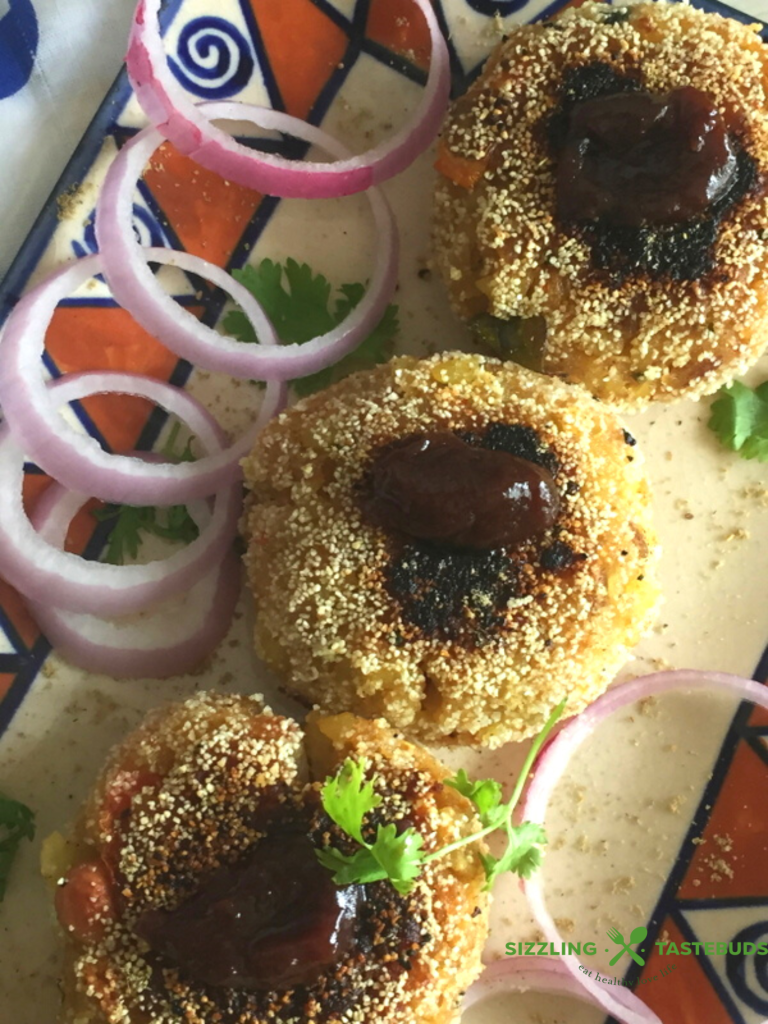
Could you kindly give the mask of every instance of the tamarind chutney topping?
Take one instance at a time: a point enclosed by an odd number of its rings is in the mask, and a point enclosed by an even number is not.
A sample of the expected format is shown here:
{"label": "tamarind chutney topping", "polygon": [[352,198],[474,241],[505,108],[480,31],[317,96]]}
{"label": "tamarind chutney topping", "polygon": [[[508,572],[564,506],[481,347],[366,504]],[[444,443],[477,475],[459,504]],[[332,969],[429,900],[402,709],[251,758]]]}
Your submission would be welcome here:
{"label": "tamarind chutney topping", "polygon": [[404,533],[412,537],[451,547],[487,550],[520,543],[545,533],[555,522],[560,504],[558,489],[550,473],[542,466],[504,451],[473,446],[449,431],[413,436],[388,447],[376,457],[370,472],[370,492],[364,503],[369,516],[383,528]]}
{"label": "tamarind chutney topping", "polygon": [[241,861],[216,869],[199,891],[174,910],[152,909],[143,912],[134,929],[155,951],[170,960],[191,977],[210,986],[251,990],[283,988],[314,983],[324,971],[350,952],[354,938],[354,926],[362,894],[361,886],[337,887],[328,871],[319,864],[311,841],[297,830],[279,830],[264,837]]}
{"label": "tamarind chutney topping", "polygon": [[614,223],[634,226],[680,222],[701,214],[729,190],[737,171],[737,159],[727,128],[710,95],[694,86],[685,86],[661,95],[627,90],[591,98],[573,106],[557,170],[557,208],[560,219],[567,221],[609,220]]}

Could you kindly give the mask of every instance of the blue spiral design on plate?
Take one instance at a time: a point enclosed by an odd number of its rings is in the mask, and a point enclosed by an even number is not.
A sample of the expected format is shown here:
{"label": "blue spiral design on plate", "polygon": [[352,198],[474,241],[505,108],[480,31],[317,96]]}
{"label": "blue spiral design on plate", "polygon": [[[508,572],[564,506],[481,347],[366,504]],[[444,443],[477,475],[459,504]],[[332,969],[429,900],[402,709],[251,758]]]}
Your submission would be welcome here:
{"label": "blue spiral design on plate", "polygon": [[[726,961],[726,974],[737,996],[750,1008],[762,1014],[768,1014],[768,954],[745,954],[740,951],[734,954],[729,951],[737,943],[750,943],[768,945],[768,921],[762,921],[749,926],[737,934],[731,941]],[[747,968],[752,963],[755,975],[750,979]]]}
{"label": "blue spiral design on plate", "polygon": [[197,96],[211,100],[228,98],[240,92],[249,81],[254,68],[254,59],[250,43],[236,27],[224,19],[213,16],[205,16],[194,19],[185,25],[180,34],[175,56],[169,57],[169,64],[175,76],[185,89]]}
{"label": "blue spiral design on plate", "polygon": [[[167,247],[167,242],[160,226],[150,212],[137,204],[133,204],[133,228],[134,234],[140,245],[147,247]],[[93,212],[87,220],[83,234],[82,242],[76,240],[72,241],[72,249],[78,258],[97,253],[98,249],[95,232],[95,216]]]}
{"label": "blue spiral design on plate", "polygon": [[494,17],[497,13],[504,17],[510,15],[519,11],[526,7],[530,0],[465,0],[468,6],[479,13],[489,17]]}
{"label": "blue spiral design on plate", "polygon": [[0,20],[0,99],[10,96],[22,89],[29,79],[31,75],[38,47],[39,35],[37,17],[31,0],[11,0],[9,9]]}

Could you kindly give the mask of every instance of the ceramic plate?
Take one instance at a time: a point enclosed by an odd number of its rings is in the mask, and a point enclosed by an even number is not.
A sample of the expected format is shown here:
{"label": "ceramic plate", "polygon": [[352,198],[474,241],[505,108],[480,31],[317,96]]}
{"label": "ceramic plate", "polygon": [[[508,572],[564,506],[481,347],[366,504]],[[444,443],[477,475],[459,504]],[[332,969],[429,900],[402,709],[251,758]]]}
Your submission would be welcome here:
{"label": "ceramic plate", "polygon": [[[545,883],[565,939],[597,946],[589,968],[634,985],[667,1024],[757,1024],[768,1018],[768,957],[717,955],[717,943],[768,940],[768,717],[720,697],[676,695],[609,721],[574,760],[550,819]],[[0,788],[35,808],[38,839],[21,851],[0,916],[0,1019],[20,1024],[53,1022],[58,1006],[56,936],[49,899],[38,873],[39,841],[73,817],[107,751],[151,706],[202,689],[275,694],[273,682],[251,652],[249,603],[243,598],[228,638],[197,673],[167,681],[120,681],[75,671],[57,658],[14,592],[0,581]],[[392,132],[415,106],[424,82],[428,43],[406,0],[168,0],[162,18],[176,76],[196,99],[233,98],[272,105],[324,126],[358,151]],[[724,452],[706,427],[709,403],[685,402],[628,418],[649,460],[664,554],[661,572],[666,598],[657,627],[623,674],[627,677],[665,666],[716,669],[767,679],[768,490],[765,467]],[[135,195],[134,225],[143,241],[179,247],[231,268],[265,256],[303,260],[337,284],[358,280],[371,255],[364,200],[278,201],[224,182],[164,146]],[[192,389],[233,432],[249,421],[259,389],[196,371],[147,336],[98,284],[60,304],[48,335],[46,363],[52,377],[87,367],[145,372]],[[94,251],[93,208],[100,181],[113,155],[145,122],[125,77],[118,77],[2,287],[0,318],[27,285],[61,262]],[[398,215],[402,236],[399,351],[470,348],[469,337],[448,311],[442,285],[430,271],[429,217],[433,156],[428,153],[385,188]],[[562,5],[538,0],[438,0],[435,5],[451,49],[454,92],[462,91],[510,24],[548,15]],[[99,397],[73,409],[80,426],[112,448],[150,447],[163,437],[164,421],[141,400]],[[469,1024],[500,1022],[599,1022],[596,1011],[561,999],[509,996],[489,1002],[466,1016]],[[537,932],[514,882],[503,882],[497,891],[488,956],[502,956],[507,943],[534,941]],[[521,761],[521,748],[507,747],[492,754],[453,751],[449,762],[507,781]],[[166,279],[172,292],[211,325],[222,316],[221,299],[177,271]],[[628,933],[643,926],[642,966],[625,957],[611,967],[607,929]],[[84,518],[76,540],[82,551],[97,555],[105,536]],[[698,956],[662,956],[666,940],[701,942]],[[25,483],[30,503],[47,487],[47,478],[29,465]],[[744,21],[755,21],[759,8],[703,5]],[[203,59],[206,37],[214,37],[218,60]],[[768,378],[767,359],[747,379]]]}

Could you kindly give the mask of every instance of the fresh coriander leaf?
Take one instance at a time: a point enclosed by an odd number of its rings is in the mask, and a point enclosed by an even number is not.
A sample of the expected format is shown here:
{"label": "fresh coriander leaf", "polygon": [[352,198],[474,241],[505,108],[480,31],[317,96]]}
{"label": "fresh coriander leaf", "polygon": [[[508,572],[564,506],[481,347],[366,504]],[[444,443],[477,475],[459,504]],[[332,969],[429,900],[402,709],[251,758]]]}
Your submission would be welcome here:
{"label": "fresh coriander leaf", "polygon": [[21,843],[24,839],[33,840],[35,833],[34,814],[28,807],[17,801],[0,794],[0,901],[1,903],[6,893],[11,866]]}
{"label": "fresh coriander leaf", "polygon": [[180,452],[175,451],[181,427],[179,422],[175,420],[167,439],[161,450],[168,460],[178,463],[197,461],[192,451],[193,436],[189,436],[184,447]]}
{"label": "fresh coriander leaf", "polygon": [[[102,561],[118,565],[124,564],[127,558],[136,559],[144,534],[151,534],[173,542],[189,543],[199,537],[199,528],[188,512],[185,505],[171,506],[162,513],[157,508],[126,505],[109,505],[91,511],[98,522],[113,522]],[[176,421],[162,450],[163,454],[171,461],[180,462],[196,461],[191,449],[193,437],[188,438],[180,452],[176,450],[181,425]]]}
{"label": "fresh coriander leaf", "polygon": [[319,861],[325,867],[334,872],[333,879],[336,884],[341,886],[353,884],[360,884],[387,879],[387,873],[369,849],[362,847],[351,855],[347,855],[332,847],[315,850]]}
{"label": "fresh coriander leaf", "polygon": [[768,462],[768,381],[753,389],[735,380],[731,385],[721,389],[712,405],[708,426],[718,437],[723,446],[739,453],[742,458]]}
{"label": "fresh coriander leaf", "polygon": [[510,869],[524,879],[528,879],[540,868],[543,861],[543,851],[537,846],[532,846],[521,854],[514,865]]}
{"label": "fresh coriander leaf", "polygon": [[[298,395],[302,397],[320,390],[358,370],[368,369],[387,361],[393,353],[393,340],[399,330],[398,307],[390,304],[378,324],[367,338],[363,340],[357,348],[334,365],[314,374],[294,381],[293,385]],[[342,291],[354,288],[360,288],[360,298],[364,293],[363,285],[341,285]],[[338,324],[344,319],[345,314],[338,317]],[[349,308],[353,308],[360,299],[356,299]],[[341,303],[341,299],[337,304],[337,313]]]}
{"label": "fresh coriander leaf", "polygon": [[497,830],[503,830],[508,843],[501,857],[479,853],[486,875],[486,888],[490,888],[498,875],[511,870],[526,879],[541,865],[542,847],[548,841],[541,825],[529,822],[513,826],[512,816],[533,763],[565,707],[564,699],[552,712],[544,726],[532,743],[509,801],[502,804],[500,784],[492,779],[472,782],[463,769],[445,783],[473,801],[481,819],[481,829],[428,853],[424,853],[422,836],[411,827],[399,834],[394,823],[378,824],[375,840],[371,844],[362,837],[362,826],[365,815],[382,801],[374,792],[372,781],[365,782],[365,762],[348,759],[334,777],[327,778],[321,792],[323,806],[329,815],[361,847],[350,856],[330,847],[317,853],[320,862],[334,873],[334,880],[341,885],[387,878],[400,894],[407,894],[426,864],[451,852],[472,843]]}
{"label": "fresh coriander leaf", "polygon": [[142,539],[141,532],[151,530],[154,522],[155,510],[151,508],[122,505],[118,506],[108,505],[103,508],[92,510],[92,515],[100,522],[113,522],[103,560],[111,564],[121,565],[129,558],[136,558]]}
{"label": "fresh coriander leaf", "polygon": [[152,523],[148,528],[152,534],[168,540],[188,544],[195,540],[199,535],[199,528],[188,512],[186,505],[176,505],[168,508],[165,513],[165,525],[159,522],[157,512]]}
{"label": "fresh coriander leaf", "polygon": [[409,828],[398,835],[395,823],[390,823],[385,826],[378,825],[376,838],[370,849],[371,854],[381,866],[392,884],[402,895],[411,891],[414,881],[420,873],[423,866],[422,837],[415,829]]}
{"label": "fresh coriander leaf", "polygon": [[[235,269],[232,275],[249,290],[260,303],[275,327],[281,342],[302,344],[333,329],[358,305],[365,293],[365,286],[360,283],[341,284],[331,310],[331,285],[323,275],[313,273],[308,265],[288,259],[284,265],[265,259],[256,267],[249,265],[241,270]],[[312,375],[292,381],[298,396],[305,396],[323,388],[357,370],[365,369],[386,361],[392,355],[392,341],[399,329],[398,307],[390,304],[378,324],[356,349],[333,366]],[[227,332],[241,341],[251,343],[258,341],[249,320],[241,310],[232,310],[224,318],[223,326]]]}
{"label": "fresh coriander leaf", "polygon": [[[250,291],[261,305],[274,327],[281,341],[286,344],[304,343],[319,335],[329,331],[336,325],[328,307],[331,294],[331,285],[323,275],[315,275],[307,265],[288,258],[284,266],[265,258],[257,267],[249,265],[241,270],[233,269],[233,276]],[[242,341],[253,342],[257,340],[249,321],[241,311],[233,310],[224,318],[224,329]]]}
{"label": "fresh coriander leaf", "polygon": [[[248,317],[240,309],[232,309],[226,313],[223,322],[223,328],[227,334],[242,342],[253,344],[258,340]],[[233,276],[237,276],[239,272],[235,268],[232,272]]]}
{"label": "fresh coriander leaf", "polygon": [[541,847],[547,843],[546,835],[541,825],[525,822],[518,826],[510,826],[507,831],[508,845],[503,854],[497,858],[491,855],[480,855],[486,872],[486,888],[490,889],[498,875],[508,872],[516,873],[523,878],[528,878],[540,865],[542,861]]}
{"label": "fresh coriander leaf", "polygon": [[184,505],[172,506],[165,511],[165,522],[161,522],[161,513],[153,507],[143,507],[120,505],[94,509],[91,514],[100,522],[113,522],[103,560],[111,564],[123,565],[127,558],[136,559],[144,534],[151,534],[173,542],[188,543],[198,537],[199,529]]}
{"label": "fresh coriander leaf", "polygon": [[365,816],[382,803],[382,798],[374,792],[374,785],[372,781],[365,781],[366,763],[348,758],[336,775],[327,779],[322,788],[321,795],[323,807],[331,819],[345,832],[363,846],[367,846],[361,832]]}
{"label": "fresh coriander leaf", "polygon": [[468,777],[464,769],[460,769],[452,779],[446,780],[445,784],[454,789],[472,801],[476,808],[484,826],[490,823],[489,816],[501,808],[502,786],[495,780],[489,779],[472,782]]}

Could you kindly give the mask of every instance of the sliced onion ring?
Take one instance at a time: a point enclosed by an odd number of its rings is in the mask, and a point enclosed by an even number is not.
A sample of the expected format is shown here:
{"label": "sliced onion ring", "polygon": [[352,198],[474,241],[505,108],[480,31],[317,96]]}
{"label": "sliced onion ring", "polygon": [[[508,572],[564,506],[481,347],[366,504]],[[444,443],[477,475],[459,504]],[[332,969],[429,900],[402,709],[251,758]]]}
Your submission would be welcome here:
{"label": "sliced onion ring", "polygon": [[[598,1007],[604,1006],[598,997],[599,984],[593,986],[580,977],[574,977],[568,969],[559,962],[545,963],[538,962],[533,958],[515,957],[497,961],[486,968],[481,976],[467,991],[462,1008],[463,1013],[478,1003],[495,995],[511,992],[519,993],[529,991],[568,996]],[[614,1001],[622,1007],[614,1016],[622,1024],[661,1024],[659,1017],[629,989],[619,988],[614,995]]]}
{"label": "sliced onion ring", "polygon": [[[566,723],[550,745],[540,754],[521,809],[522,819],[543,825],[548,806],[555,788],[562,777],[574,752],[599,724],[615,712],[644,698],[679,689],[723,689],[736,697],[768,709],[768,686],[728,674],[686,670],[648,675],[611,688],[586,710]],[[533,915],[548,942],[560,944],[563,940],[546,905],[539,873],[523,883],[523,888]],[[607,1013],[628,1024],[643,1024],[650,1018],[636,1015],[622,1007],[616,993],[606,990],[595,991],[595,999]],[[565,953],[559,960],[579,984],[583,984],[577,956]]]}
{"label": "sliced onion ring", "polygon": [[[180,607],[161,603],[139,619],[125,621],[106,619],[82,613],[67,612],[35,601],[27,601],[38,625],[60,655],[73,664],[90,672],[101,672],[119,678],[139,677],[162,678],[191,671],[214,649],[227,633],[240,591],[241,567],[235,551],[229,551],[223,560],[188,590]],[[31,521],[46,542],[62,548],[70,521],[87,499],[53,482],[35,506]],[[205,502],[197,502],[202,508],[202,514],[192,505],[188,511],[202,531],[210,517]]]}
{"label": "sliced onion ring", "polygon": [[[6,322],[0,352],[0,401],[6,422],[26,456],[69,489],[117,503],[169,505],[209,495],[242,476],[239,461],[251,449],[256,436],[266,422],[285,405],[285,386],[269,385],[256,420],[234,445],[210,447],[211,453],[194,462],[150,464],[129,456],[106,453],[94,438],[79,433],[63,420],[54,401],[54,394],[63,403],[58,386],[50,389],[43,380],[41,357],[44,348],[46,331],[58,302],[101,270],[100,258],[94,255],[62,267],[20,300]],[[130,374],[105,373],[89,375],[89,394],[112,391],[139,394],[175,413],[182,408],[181,418],[194,417],[188,425],[195,435],[199,424],[210,422],[198,404],[187,401],[188,393],[164,383]],[[256,304],[249,292],[232,280],[233,292],[250,315]],[[172,263],[178,254],[166,249],[150,249],[151,258],[164,263]],[[211,268],[227,278],[219,268]]]}
{"label": "sliced onion ring", "polygon": [[160,33],[158,18],[161,0],[141,0],[135,13],[126,60],[129,75],[138,100],[150,120],[180,151],[200,164],[234,182],[276,196],[302,198],[330,198],[362,191],[403,171],[435,138],[443,119],[450,93],[450,61],[447,46],[429,0],[412,0],[428,24],[432,50],[428,79],[416,113],[410,123],[389,140],[358,156],[351,156],[334,165],[292,161],[248,149],[214,126],[204,111],[195,105],[171,72]]}
{"label": "sliced onion ring", "polygon": [[[376,227],[377,249],[372,277],[363,299],[336,328],[303,344],[275,347],[274,329],[260,309],[254,312],[252,296],[246,311],[262,344],[250,345],[222,335],[203,324],[168,295],[146,262],[156,258],[152,251],[141,249],[132,229],[132,206],[136,183],[163,138],[155,129],[145,129],[124,146],[109,167],[98,201],[95,228],[105,276],[116,300],[147,330],[177,354],[206,369],[223,372],[240,379],[283,380],[309,375],[332,365],[356,347],[380,321],[396,287],[398,268],[398,237],[394,216],[382,193],[374,188],[366,194]],[[327,133],[286,114],[250,105],[223,102],[200,105],[210,117],[243,119],[263,128],[284,131],[314,144],[337,158],[346,155],[348,151]],[[235,281],[225,272],[187,253],[176,253],[163,261],[207,278],[230,293],[242,306],[241,291],[234,288]]]}
{"label": "sliced onion ring", "polygon": [[[141,565],[117,566],[87,560],[49,544],[36,532],[24,510],[22,496],[24,453],[5,424],[0,427],[0,492],[7,495],[0,523],[0,574],[27,598],[71,611],[106,616],[130,614],[191,587],[226,556],[236,532],[241,503],[241,485],[236,481],[217,494],[209,524],[195,541],[164,560]],[[131,393],[154,399],[157,395],[162,405],[173,406],[173,412],[193,430],[205,450],[215,451],[223,446],[223,434],[214,420],[191,396],[169,385],[128,374],[72,374],[48,385],[62,402],[74,401],[106,390]],[[145,472],[159,467],[134,460]],[[145,504],[144,499],[135,499],[131,504]]]}

